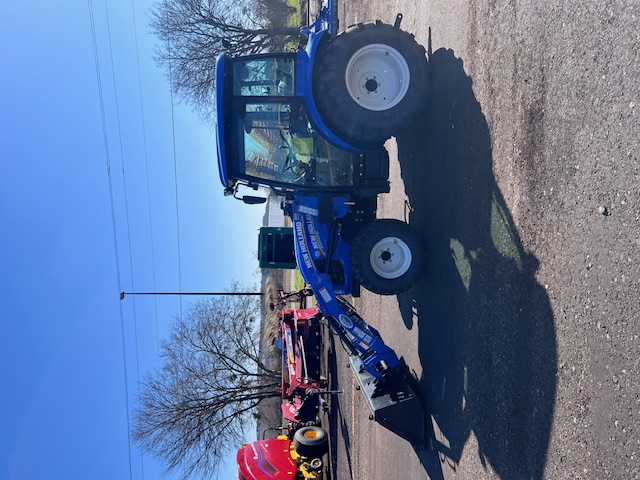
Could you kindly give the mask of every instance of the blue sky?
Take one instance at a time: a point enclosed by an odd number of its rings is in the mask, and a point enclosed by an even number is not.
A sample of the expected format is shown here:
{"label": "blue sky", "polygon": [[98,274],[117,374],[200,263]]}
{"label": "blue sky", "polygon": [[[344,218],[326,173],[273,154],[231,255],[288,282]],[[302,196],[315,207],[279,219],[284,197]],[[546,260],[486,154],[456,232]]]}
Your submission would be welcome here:
{"label": "blue sky", "polygon": [[[2,2],[0,9],[0,222],[1,320],[0,479],[156,479],[162,466],[132,445],[130,471],[123,357],[126,361],[130,412],[135,409],[138,380],[158,365],[158,343],[181,304],[176,297],[129,297],[120,304],[105,145],[92,40],[88,2]],[[110,51],[104,1],[95,0],[93,6],[104,103],[122,289],[129,291],[214,291],[227,288],[231,281],[257,282],[256,242],[263,209],[223,197],[217,171],[213,133],[185,105],[175,105],[175,164],[168,80],[152,59],[156,40],[148,30],[149,1],[106,2],[111,33]],[[139,49],[140,78],[136,50],[134,9]],[[124,328],[124,356],[121,332],[120,306]]]}

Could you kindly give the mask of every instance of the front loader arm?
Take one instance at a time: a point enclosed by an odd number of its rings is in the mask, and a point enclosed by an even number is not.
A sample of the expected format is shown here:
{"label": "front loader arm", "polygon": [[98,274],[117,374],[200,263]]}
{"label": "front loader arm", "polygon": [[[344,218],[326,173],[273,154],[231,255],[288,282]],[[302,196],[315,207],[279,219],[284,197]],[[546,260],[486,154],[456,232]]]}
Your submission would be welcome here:
{"label": "front loader arm", "polygon": [[[350,246],[340,238],[337,232],[336,221],[346,214],[345,198],[335,198],[329,207],[321,204],[317,197],[298,197],[292,205],[292,215],[294,235],[294,242],[298,267],[304,280],[313,290],[320,309],[350,352],[360,358],[363,368],[378,380],[399,365],[400,361],[394,351],[384,343],[379,333],[362,319],[348,302],[338,295],[349,293],[348,287],[351,283],[351,271],[349,263]],[[330,273],[331,269],[336,270],[341,269],[340,275],[346,283],[338,285],[338,292]],[[330,215],[321,209],[331,208]],[[320,221],[321,215],[327,218]]]}
{"label": "front loader arm", "polygon": [[421,448],[425,442],[425,418],[421,401],[407,381],[406,368],[393,350],[384,343],[379,333],[359,316],[355,310],[340,294],[350,293],[352,283],[350,263],[350,246],[340,237],[340,219],[347,214],[350,202],[346,197],[325,197],[297,196],[286,206],[293,220],[294,244],[297,264],[303,278],[313,291],[322,314],[328,319],[330,328],[340,336],[342,342],[351,354],[349,359],[353,372],[371,413],[370,418]]}

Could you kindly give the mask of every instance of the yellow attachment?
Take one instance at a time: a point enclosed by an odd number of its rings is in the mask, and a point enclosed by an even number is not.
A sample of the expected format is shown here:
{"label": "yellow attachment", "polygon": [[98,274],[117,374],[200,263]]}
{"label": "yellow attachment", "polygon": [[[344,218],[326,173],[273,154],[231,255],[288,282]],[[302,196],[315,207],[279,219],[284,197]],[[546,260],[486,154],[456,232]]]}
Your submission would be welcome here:
{"label": "yellow attachment", "polygon": [[299,471],[302,475],[301,479],[302,478],[306,480],[320,480],[322,477],[322,471],[320,470],[314,471],[310,471],[308,470],[309,464],[305,462],[299,466]]}
{"label": "yellow attachment", "polygon": [[[312,471],[310,469],[311,466],[308,459],[301,457],[296,451],[292,442],[290,446],[290,454],[293,460],[297,463],[298,467],[298,474],[295,479],[314,480],[322,480],[322,470]],[[309,438],[315,438],[315,433],[313,436],[305,435]]]}

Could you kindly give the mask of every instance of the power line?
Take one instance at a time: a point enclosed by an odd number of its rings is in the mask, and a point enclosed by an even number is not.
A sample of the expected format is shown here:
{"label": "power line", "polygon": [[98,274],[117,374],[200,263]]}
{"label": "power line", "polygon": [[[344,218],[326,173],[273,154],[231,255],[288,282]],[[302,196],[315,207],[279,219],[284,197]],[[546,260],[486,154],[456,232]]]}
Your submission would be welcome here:
{"label": "power line", "polygon": [[[131,0],[131,5],[134,31],[135,47],[137,68],[139,96],[140,100],[141,119],[145,166],[147,198],[149,221],[150,241],[152,265],[153,285],[153,289],[156,289],[155,243],[154,236],[150,188],[148,155],[145,114],[143,96],[140,62],[139,46],[137,28],[135,5],[135,1]],[[156,351],[159,352],[158,306],[157,299],[158,298],[154,297],[155,328],[156,340]],[[157,355],[158,363],[160,357]]]}
{"label": "power line", "polygon": [[[131,284],[134,289],[134,273],[132,255],[130,219],[129,210],[128,191],[125,172],[124,151],[123,152],[121,125],[117,85],[116,81],[115,64],[113,57],[113,50],[110,25],[108,6],[107,0],[104,0],[106,22],[113,84],[118,137],[125,202],[125,212],[127,231],[128,248],[130,269]],[[134,345],[136,372],[138,391],[140,390],[140,373],[139,362],[138,331],[136,305],[135,299],[133,303],[134,331]],[[144,480],[144,459],[141,449],[140,452],[141,475]]]}
{"label": "power line", "polygon": [[[182,292],[182,276],[181,259],[180,236],[180,226],[179,211],[178,190],[177,161],[176,147],[175,120],[173,92],[173,71],[171,63],[169,61],[170,103],[171,101],[171,119],[172,131],[173,153],[174,174],[175,192],[176,214],[177,234],[178,264],[179,287],[179,291]],[[183,314],[183,307],[182,296],[180,296],[180,317],[182,320]],[[169,54],[169,58],[171,58],[170,49],[170,42],[167,40],[167,47]]]}
{"label": "power line", "polygon": [[[121,277],[118,245],[117,240],[117,231],[111,170],[111,166],[106,123],[106,118],[104,106],[104,101],[97,44],[94,13],[92,0],[88,0],[89,12],[97,82],[102,124],[109,191],[112,223],[117,282],[119,291],[121,288]],[[131,432],[129,402],[128,377],[124,323],[124,315],[122,303],[119,303],[119,309],[122,353],[124,382],[125,400],[127,431],[129,477],[132,480]]]}

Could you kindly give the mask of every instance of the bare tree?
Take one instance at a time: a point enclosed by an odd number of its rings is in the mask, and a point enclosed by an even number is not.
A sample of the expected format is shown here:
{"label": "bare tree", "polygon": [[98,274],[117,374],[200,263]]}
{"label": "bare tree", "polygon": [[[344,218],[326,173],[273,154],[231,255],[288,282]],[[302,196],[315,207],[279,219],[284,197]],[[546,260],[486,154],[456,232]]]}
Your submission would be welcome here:
{"label": "bare tree", "polygon": [[[306,24],[307,10],[306,6],[308,2],[300,1],[298,7],[301,11],[291,6],[287,0],[253,0],[258,16],[265,19],[268,25],[274,26],[277,25],[283,25],[283,22],[289,20],[294,24]],[[301,20],[304,16],[304,22]]]}
{"label": "bare tree", "polygon": [[217,476],[220,458],[246,440],[246,433],[255,428],[254,417],[257,405],[264,399],[279,395],[277,389],[280,385],[280,372],[266,367],[261,360],[259,350],[260,302],[256,297],[242,296],[224,296],[201,301],[189,308],[183,319],[176,319],[168,339],[161,344],[162,366],[143,383],[140,394],[140,408],[134,416],[133,437],[145,451],[163,459],[168,470],[175,470],[179,467],[186,477],[195,473],[204,476]]}
{"label": "bare tree", "polygon": [[150,27],[161,41],[157,54],[157,62],[168,71],[175,94],[193,106],[196,111],[207,117],[211,114],[215,104],[214,98],[215,82],[215,63],[219,52],[226,51],[233,55],[257,53],[267,51],[281,50],[289,39],[300,35],[299,27],[286,27],[286,16],[281,18],[282,24],[275,24],[271,21],[255,17],[257,9],[253,7],[250,0],[162,0],[155,4],[151,12]]}

